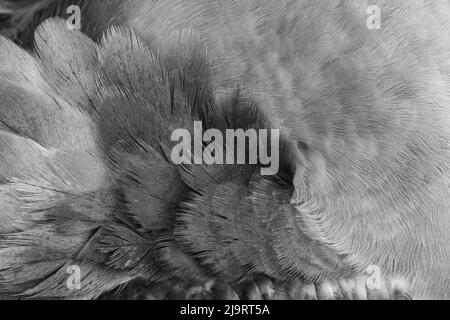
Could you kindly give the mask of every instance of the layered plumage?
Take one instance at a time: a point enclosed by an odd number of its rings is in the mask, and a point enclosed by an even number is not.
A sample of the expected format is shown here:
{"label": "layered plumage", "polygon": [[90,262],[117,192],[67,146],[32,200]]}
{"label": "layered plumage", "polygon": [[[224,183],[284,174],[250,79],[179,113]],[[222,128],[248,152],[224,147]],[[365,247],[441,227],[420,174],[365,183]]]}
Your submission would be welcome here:
{"label": "layered plumage", "polygon": [[[81,33],[68,30],[63,21],[46,21],[36,32],[36,57],[32,56],[2,38],[2,95],[4,103],[2,109],[2,233],[0,237],[0,292],[26,297],[58,297],[93,298],[132,279],[140,277],[154,281],[177,279],[195,284],[216,278],[234,283],[250,280],[262,274],[285,280],[307,272],[297,266],[302,263],[286,253],[287,248],[277,241],[295,242],[298,235],[283,232],[296,209],[289,204],[292,194],[292,156],[287,143],[282,141],[281,150],[284,161],[279,174],[273,177],[261,177],[258,165],[174,165],[170,158],[172,131],[178,128],[191,128],[195,120],[201,120],[207,128],[226,129],[271,128],[256,105],[241,98],[238,91],[220,103],[214,102],[204,48],[191,32],[183,31],[172,38],[183,49],[161,48],[157,57],[131,30],[111,28],[98,46]],[[81,290],[71,290],[67,285],[67,268],[70,264],[81,267]],[[302,255],[306,265],[310,254],[308,249],[295,255]]]}
{"label": "layered plumage", "polygon": [[[84,29],[99,45],[77,32],[69,32],[62,23],[47,23],[36,33],[36,54],[34,58],[3,39],[1,52],[2,92],[2,189],[2,220],[0,291],[43,297],[63,296],[92,297],[138,276],[157,281],[175,276],[192,283],[218,278],[233,283],[247,281],[262,274],[283,281],[351,278],[372,264],[380,267],[392,290],[392,279],[406,279],[415,298],[450,298],[449,136],[450,114],[448,104],[450,10],[447,3],[419,1],[392,4],[381,1],[382,29],[372,31],[366,27],[367,3],[352,1],[143,1],[100,1],[83,5]],[[274,177],[261,177],[257,166],[175,166],[169,161],[170,132],[177,127],[190,128],[197,118],[212,128],[271,127],[283,129],[282,170]],[[83,292],[68,291],[64,286],[66,264],[81,264],[88,283]],[[135,32],[111,28],[101,40],[101,34],[112,24],[132,27]]]}

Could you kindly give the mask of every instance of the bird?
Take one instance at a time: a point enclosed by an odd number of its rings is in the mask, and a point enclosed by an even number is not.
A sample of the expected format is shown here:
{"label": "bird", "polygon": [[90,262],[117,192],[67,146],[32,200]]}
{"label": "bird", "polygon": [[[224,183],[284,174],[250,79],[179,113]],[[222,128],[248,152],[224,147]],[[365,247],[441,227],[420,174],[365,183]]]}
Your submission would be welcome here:
{"label": "bird", "polygon": [[[181,283],[199,287],[195,292],[219,291],[235,298],[234,288],[244,283],[249,297],[388,298],[405,291],[414,299],[450,298],[449,209],[449,114],[447,90],[449,57],[448,30],[450,11],[448,3],[423,1],[405,2],[371,1],[380,8],[381,28],[368,28],[368,3],[357,1],[211,1],[138,1],[129,2],[105,1],[81,3],[82,30],[70,30],[63,18],[44,20],[35,31],[24,33],[20,43],[28,43],[31,33],[34,37],[34,49],[26,51],[3,37],[0,42],[1,103],[0,240],[0,293],[23,298],[60,298],[91,299],[139,279],[153,283]],[[174,164],[169,154],[174,145],[169,135],[180,127],[192,133],[194,121],[202,121],[205,129],[280,129],[280,172],[269,176],[261,175],[262,163],[225,165]],[[67,285],[67,267],[78,266],[82,285],[76,290]],[[374,268],[382,275],[376,291],[371,289],[363,275]],[[48,15],[64,15],[65,2],[53,2],[59,10]]]}

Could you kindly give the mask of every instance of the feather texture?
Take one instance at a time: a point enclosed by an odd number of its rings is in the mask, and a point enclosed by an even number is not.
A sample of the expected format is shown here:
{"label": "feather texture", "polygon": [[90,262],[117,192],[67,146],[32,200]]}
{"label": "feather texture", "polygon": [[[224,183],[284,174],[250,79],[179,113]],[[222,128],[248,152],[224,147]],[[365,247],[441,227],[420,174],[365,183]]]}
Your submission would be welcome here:
{"label": "feather texture", "polygon": [[[36,52],[33,56],[0,37],[0,146],[2,151],[0,169],[0,233],[0,292],[36,297],[93,297],[140,276],[151,281],[181,279],[190,283],[207,282],[212,278],[238,284],[256,280],[261,273],[277,280],[321,281],[321,285],[301,286],[296,295],[326,297],[336,288],[354,288],[348,296],[367,297],[379,294],[365,292],[359,278],[353,282],[337,282],[361,273],[370,265],[379,266],[387,282],[384,291],[392,295],[398,283],[395,279],[407,279],[414,298],[449,298],[450,287],[449,128],[448,96],[450,7],[445,1],[400,3],[372,1],[382,8],[383,27],[377,31],[365,28],[367,3],[359,1],[210,1],[105,1],[81,5],[88,23],[83,28],[95,41],[77,31],[67,31],[63,20],[48,20],[36,30]],[[191,131],[195,120],[202,120],[205,129],[282,128],[280,173],[269,178],[258,174],[262,165],[174,165],[169,158],[171,132],[178,127]],[[73,263],[81,265],[89,285],[81,292],[68,292],[63,280],[64,267]],[[103,11],[101,19],[88,19]],[[40,233],[50,239],[43,244]]]}

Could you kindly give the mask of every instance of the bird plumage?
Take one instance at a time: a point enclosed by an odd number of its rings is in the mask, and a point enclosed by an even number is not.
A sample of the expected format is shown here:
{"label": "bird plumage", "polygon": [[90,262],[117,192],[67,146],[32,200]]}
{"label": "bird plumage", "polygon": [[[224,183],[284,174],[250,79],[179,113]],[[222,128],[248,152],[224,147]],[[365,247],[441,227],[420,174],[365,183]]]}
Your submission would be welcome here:
{"label": "bird plumage", "polygon": [[[268,125],[255,104],[242,100],[238,92],[220,106],[216,106],[212,94],[204,51],[192,46],[195,42],[191,33],[183,31],[176,40],[188,43],[182,57],[188,61],[180,61],[178,56],[169,54],[159,57],[131,30],[111,28],[98,45],[80,33],[67,30],[63,21],[49,19],[36,30],[36,55],[32,56],[2,38],[2,53],[18,58],[3,62],[2,68],[5,102],[15,99],[14,104],[2,104],[3,140],[2,201],[8,205],[1,215],[4,229],[0,238],[1,292],[27,297],[59,297],[94,298],[106,291],[139,276],[154,280],[177,278],[194,282],[218,276],[227,281],[235,281],[262,273],[260,259],[276,259],[269,256],[254,258],[247,257],[247,250],[258,252],[263,234],[252,231],[257,238],[248,237],[248,244],[236,252],[236,267],[242,271],[238,276],[229,270],[227,258],[217,265],[225,253],[203,248],[207,243],[198,242],[197,232],[210,233],[211,244],[221,251],[222,237],[229,237],[232,230],[238,238],[241,230],[234,227],[245,224],[248,231],[258,224],[258,210],[272,201],[269,196],[264,202],[255,200],[259,193],[278,192],[285,195],[268,208],[275,210],[279,202],[288,205],[292,189],[288,181],[266,181],[259,176],[258,165],[215,166],[193,165],[175,166],[170,159],[170,134],[175,128],[191,128],[194,120],[202,120],[211,128],[260,128]],[[213,213],[232,199],[234,193],[226,194],[229,187],[241,191],[228,213],[231,222],[221,225],[225,235],[211,234],[209,223],[220,225],[222,216]],[[68,265],[80,265],[83,285],[81,291],[71,291],[66,284]],[[209,215],[202,224],[195,220],[202,211]],[[234,210],[243,210],[232,221]],[[271,217],[271,210],[266,209],[265,215]],[[23,110],[29,101],[33,102],[28,109]],[[266,250],[272,250],[267,239]],[[273,261],[274,268],[282,268]],[[195,69],[196,77],[189,76]]]}
{"label": "bird plumage", "polygon": [[[368,3],[357,1],[137,1],[103,1],[82,3],[83,29],[93,40],[79,32],[68,30],[63,22],[45,22],[36,32],[36,51],[32,56],[2,38],[0,56],[2,106],[0,120],[2,151],[0,202],[7,208],[1,212],[0,291],[42,297],[63,296],[94,297],[134,278],[166,279],[175,276],[192,283],[217,278],[232,282],[246,281],[261,274],[286,281],[300,277],[312,280],[349,277],[371,265],[379,266],[386,278],[405,278],[411,285],[413,298],[449,298],[450,287],[449,142],[448,76],[449,64],[448,32],[450,9],[447,3],[420,1],[396,3],[374,1],[381,9],[383,27],[371,31],[366,25]],[[281,172],[274,177],[262,177],[257,166],[176,166],[170,162],[170,132],[179,127],[191,130],[194,120],[202,120],[208,128],[282,128]],[[65,265],[78,262],[92,285],[77,293],[64,288]],[[21,274],[20,281],[14,282],[12,275]]]}

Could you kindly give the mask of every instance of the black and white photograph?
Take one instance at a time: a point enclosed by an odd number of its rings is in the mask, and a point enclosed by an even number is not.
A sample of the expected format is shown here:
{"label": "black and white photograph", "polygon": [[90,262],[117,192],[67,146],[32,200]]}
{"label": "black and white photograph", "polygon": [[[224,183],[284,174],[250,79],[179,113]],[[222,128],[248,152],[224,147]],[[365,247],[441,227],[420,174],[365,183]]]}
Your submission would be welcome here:
{"label": "black and white photograph", "polygon": [[[181,304],[169,309],[184,319],[246,316],[252,319],[275,314],[270,301],[283,300],[300,308],[304,300],[398,300],[450,300],[450,0],[0,0],[0,300],[158,300],[182,300]],[[224,301],[220,304],[207,304],[207,300]]]}

